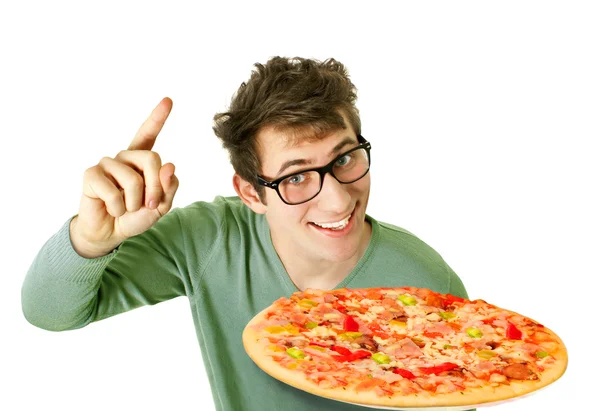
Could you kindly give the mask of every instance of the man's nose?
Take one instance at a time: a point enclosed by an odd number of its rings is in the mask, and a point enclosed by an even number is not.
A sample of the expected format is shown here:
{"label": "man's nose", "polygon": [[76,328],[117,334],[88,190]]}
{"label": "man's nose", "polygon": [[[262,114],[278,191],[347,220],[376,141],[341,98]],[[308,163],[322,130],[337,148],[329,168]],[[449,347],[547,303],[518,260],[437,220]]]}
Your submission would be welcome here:
{"label": "man's nose", "polygon": [[318,205],[320,209],[324,211],[341,213],[348,210],[348,205],[351,199],[351,197],[346,188],[346,185],[342,184],[334,178],[331,174],[327,173],[324,177],[323,185],[318,197]]}

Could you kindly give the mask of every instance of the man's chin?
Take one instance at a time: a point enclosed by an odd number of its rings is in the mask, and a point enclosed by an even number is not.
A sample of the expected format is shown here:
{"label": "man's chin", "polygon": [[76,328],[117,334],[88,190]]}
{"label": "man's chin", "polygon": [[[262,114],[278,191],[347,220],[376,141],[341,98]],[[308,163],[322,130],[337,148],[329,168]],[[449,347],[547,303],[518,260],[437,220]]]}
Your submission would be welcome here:
{"label": "man's chin", "polygon": [[333,239],[327,238],[322,241],[314,242],[312,246],[314,247],[314,254],[320,256],[324,260],[335,263],[343,263],[355,257],[359,249],[359,241],[347,239]]}

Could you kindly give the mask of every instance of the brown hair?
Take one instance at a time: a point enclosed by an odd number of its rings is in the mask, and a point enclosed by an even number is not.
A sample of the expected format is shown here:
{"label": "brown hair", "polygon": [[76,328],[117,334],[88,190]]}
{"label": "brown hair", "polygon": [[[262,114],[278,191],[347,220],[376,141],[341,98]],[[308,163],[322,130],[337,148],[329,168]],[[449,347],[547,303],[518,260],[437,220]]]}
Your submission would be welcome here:
{"label": "brown hair", "polygon": [[343,110],[356,135],[361,134],[361,126],[358,109],[354,106],[357,98],[356,88],[351,81],[344,65],[332,58],[322,61],[300,58],[273,57],[264,65],[257,62],[248,82],[243,82],[232,99],[228,111],[215,114],[213,130],[222,141],[223,146],[229,153],[230,160],[235,172],[253,185],[263,200],[264,187],[257,184],[256,175],[260,173],[260,163],[256,148],[256,135],[264,126],[271,126],[278,130],[293,131],[296,137],[319,138],[332,131],[345,127],[344,119],[336,110]]}

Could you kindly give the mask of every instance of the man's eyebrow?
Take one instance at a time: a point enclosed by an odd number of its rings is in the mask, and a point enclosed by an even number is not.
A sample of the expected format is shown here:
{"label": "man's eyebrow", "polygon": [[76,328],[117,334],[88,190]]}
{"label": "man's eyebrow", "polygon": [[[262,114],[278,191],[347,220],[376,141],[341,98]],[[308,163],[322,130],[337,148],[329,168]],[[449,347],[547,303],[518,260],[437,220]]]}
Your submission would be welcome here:
{"label": "man's eyebrow", "polygon": [[348,136],[334,147],[330,152],[329,155],[331,156],[340,152],[348,145],[354,145],[357,141],[351,137]]}
{"label": "man's eyebrow", "polygon": [[[310,165],[314,164],[314,161],[310,159],[295,159],[284,162],[280,168],[277,174],[278,176],[282,174],[287,168],[298,165]],[[336,145],[329,153],[330,157],[340,152],[347,146],[356,144],[356,140],[349,136],[343,140]]]}
{"label": "man's eyebrow", "polygon": [[281,175],[286,169],[292,166],[299,165],[308,165],[313,164],[313,160],[299,159],[293,159],[295,160],[290,160],[283,163],[279,170],[277,174],[277,176]]}

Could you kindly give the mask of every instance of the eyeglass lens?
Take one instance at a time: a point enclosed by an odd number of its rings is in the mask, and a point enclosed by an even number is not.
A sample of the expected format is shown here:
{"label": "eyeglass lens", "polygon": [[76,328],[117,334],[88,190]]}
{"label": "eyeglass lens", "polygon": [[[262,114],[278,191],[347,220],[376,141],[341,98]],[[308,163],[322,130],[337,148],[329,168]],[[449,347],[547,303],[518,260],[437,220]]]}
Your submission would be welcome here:
{"label": "eyeglass lens", "polygon": [[[321,188],[321,175],[316,171],[308,171],[291,176],[282,181],[278,186],[280,194],[286,202],[292,204],[304,202],[317,195]],[[347,154],[337,159],[333,166],[332,173],[336,179],[342,183],[351,183],[363,177],[369,169],[369,159],[367,150],[363,149],[358,149]]]}

